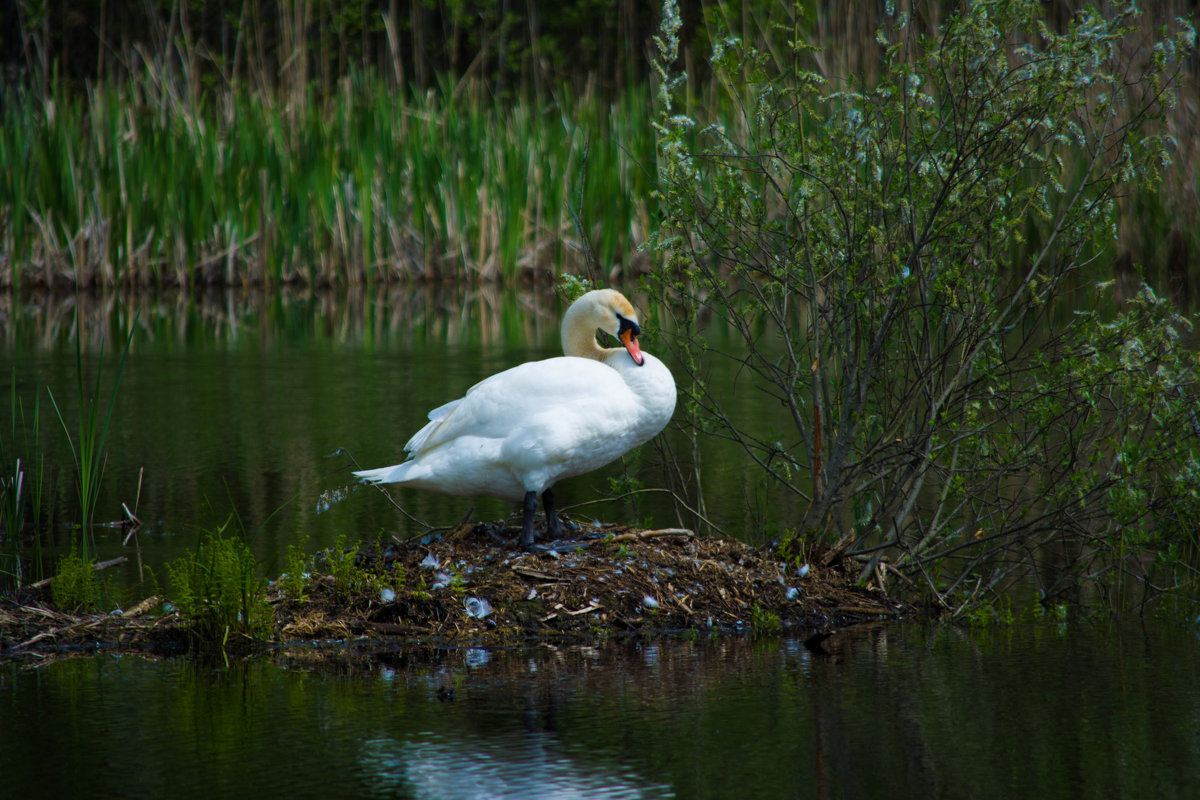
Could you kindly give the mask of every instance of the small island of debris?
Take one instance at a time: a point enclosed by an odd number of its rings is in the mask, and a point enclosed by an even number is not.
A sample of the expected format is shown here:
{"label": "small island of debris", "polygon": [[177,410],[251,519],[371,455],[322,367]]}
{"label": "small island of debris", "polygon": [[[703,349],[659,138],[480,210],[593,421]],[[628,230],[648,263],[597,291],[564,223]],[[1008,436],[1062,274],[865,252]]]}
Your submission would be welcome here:
{"label": "small island of debris", "polygon": [[[859,568],[827,552],[808,561],[781,558],[775,548],[755,548],[735,539],[698,536],[684,529],[641,530],[623,525],[573,525],[572,538],[528,554],[516,548],[517,530],[500,522],[464,524],[446,534],[354,550],[352,570],[372,580],[345,581],[334,567],[339,553],[329,552],[324,570],[305,576],[303,592],[290,593],[286,579],[273,582],[267,596],[274,617],[271,638],[221,644],[245,648],[309,642],[334,645],[360,639],[430,644],[460,642],[507,644],[542,638],[629,635],[682,635],[734,633],[769,635],[792,631],[816,633],[866,621],[901,617],[909,610],[877,588],[858,586]],[[52,607],[45,589],[0,599],[0,659],[45,657],[47,653],[86,649],[179,650],[189,647],[188,622],[156,596],[117,612],[76,616]]]}

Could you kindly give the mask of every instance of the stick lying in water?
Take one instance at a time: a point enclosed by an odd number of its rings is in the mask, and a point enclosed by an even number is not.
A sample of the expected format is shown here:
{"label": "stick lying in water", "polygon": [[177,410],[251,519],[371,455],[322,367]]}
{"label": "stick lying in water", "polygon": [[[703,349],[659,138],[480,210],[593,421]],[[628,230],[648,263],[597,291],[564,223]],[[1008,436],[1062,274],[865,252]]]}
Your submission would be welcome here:
{"label": "stick lying in water", "polygon": [[[121,556],[110,560],[92,564],[93,569],[98,571],[110,567],[129,561],[127,556]],[[40,588],[46,586],[53,580],[53,577],[43,579],[28,585],[29,588]]]}

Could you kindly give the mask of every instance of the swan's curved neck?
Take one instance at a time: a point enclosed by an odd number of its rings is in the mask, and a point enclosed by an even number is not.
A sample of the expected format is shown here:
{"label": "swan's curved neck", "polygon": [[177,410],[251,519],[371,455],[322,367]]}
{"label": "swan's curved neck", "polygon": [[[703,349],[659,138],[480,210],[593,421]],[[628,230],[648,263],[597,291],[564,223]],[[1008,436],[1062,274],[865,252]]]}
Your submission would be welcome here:
{"label": "swan's curved neck", "polygon": [[604,361],[613,354],[623,352],[621,348],[603,348],[596,342],[596,332],[597,328],[588,324],[587,315],[576,310],[578,306],[572,306],[564,317],[561,336],[564,355]]}
{"label": "swan's curved neck", "polygon": [[589,329],[584,326],[577,326],[572,330],[564,329],[562,335],[563,350],[566,356],[580,357],[603,361],[613,354],[624,352],[621,348],[603,348],[596,342],[596,329]]}

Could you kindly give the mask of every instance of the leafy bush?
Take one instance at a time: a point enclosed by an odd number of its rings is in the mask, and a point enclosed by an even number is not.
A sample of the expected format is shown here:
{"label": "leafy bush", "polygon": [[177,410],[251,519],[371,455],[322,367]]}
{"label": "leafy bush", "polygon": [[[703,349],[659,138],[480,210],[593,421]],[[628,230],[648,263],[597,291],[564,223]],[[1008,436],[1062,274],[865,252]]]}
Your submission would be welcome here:
{"label": "leafy bush", "polygon": [[[1173,100],[1173,73],[1194,48],[1195,30],[1180,20],[1175,33],[1141,50],[1131,38],[1137,8],[1118,2],[1106,17],[1086,8],[1061,32],[1050,30],[1033,0],[968,3],[929,37],[919,35],[903,13],[891,13],[878,35],[880,76],[831,80],[813,69],[812,47],[794,39],[792,51],[774,61],[729,37],[714,36],[713,71],[741,111],[734,120],[699,121],[676,111],[687,78],[674,71],[680,17],[670,1],[656,42],[658,161],[663,221],[649,243],[666,265],[649,283],[674,320],[687,428],[697,437],[708,431],[738,441],[775,490],[792,494],[806,510],[795,535],[861,560],[863,579],[896,570],[920,581],[934,598],[961,611],[1032,573],[1045,598],[1075,592],[1083,579],[1132,574],[1151,586],[1142,555],[1197,554],[1200,366],[1179,341],[1191,325],[1147,287],[1124,298],[1092,284],[1116,234],[1116,198],[1134,184],[1151,188],[1170,165],[1175,143],[1154,125]],[[731,357],[790,416],[792,429],[779,433],[731,416],[720,401],[730,390],[705,383],[705,361]],[[741,339],[733,355],[710,347],[698,322],[708,314],[724,318]]]}
{"label": "leafy bush", "polygon": [[214,530],[204,533],[196,550],[167,565],[171,588],[170,597],[199,640],[206,643],[224,643],[230,634],[264,636],[271,631],[272,611],[266,600],[266,580],[257,574],[257,565],[252,553],[239,536],[225,533],[229,525],[228,521]]}

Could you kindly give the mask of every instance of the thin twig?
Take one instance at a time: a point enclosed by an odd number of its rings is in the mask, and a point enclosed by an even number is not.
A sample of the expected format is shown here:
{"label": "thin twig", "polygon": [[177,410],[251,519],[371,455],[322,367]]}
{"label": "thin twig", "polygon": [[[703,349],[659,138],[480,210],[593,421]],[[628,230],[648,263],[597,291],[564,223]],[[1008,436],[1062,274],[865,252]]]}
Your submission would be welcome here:
{"label": "thin twig", "polygon": [[723,530],[701,513],[690,506],[672,490],[663,488],[647,488],[630,491],[616,496],[586,501],[563,507],[560,511],[565,513],[577,508],[600,503],[615,502],[638,494],[659,493],[669,494],[680,506],[710,527],[721,536],[727,536]]}

